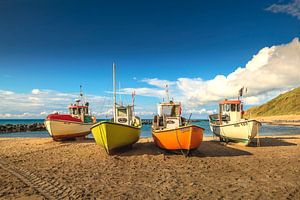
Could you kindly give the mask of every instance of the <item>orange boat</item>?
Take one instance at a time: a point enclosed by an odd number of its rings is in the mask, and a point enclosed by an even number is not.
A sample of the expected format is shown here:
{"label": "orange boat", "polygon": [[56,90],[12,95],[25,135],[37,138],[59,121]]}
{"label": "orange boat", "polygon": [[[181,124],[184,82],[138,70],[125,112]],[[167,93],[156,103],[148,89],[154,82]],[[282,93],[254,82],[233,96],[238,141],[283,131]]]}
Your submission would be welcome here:
{"label": "orange boat", "polygon": [[181,117],[181,103],[176,103],[172,101],[167,102],[163,102],[158,105],[158,114],[154,118],[152,128],[152,134],[155,144],[159,147],[163,149],[175,151],[173,150],[188,150],[188,154],[190,150],[197,149],[200,145],[202,141],[203,137],[203,133],[204,129],[199,126],[189,124],[189,119],[188,122],[185,118]]}

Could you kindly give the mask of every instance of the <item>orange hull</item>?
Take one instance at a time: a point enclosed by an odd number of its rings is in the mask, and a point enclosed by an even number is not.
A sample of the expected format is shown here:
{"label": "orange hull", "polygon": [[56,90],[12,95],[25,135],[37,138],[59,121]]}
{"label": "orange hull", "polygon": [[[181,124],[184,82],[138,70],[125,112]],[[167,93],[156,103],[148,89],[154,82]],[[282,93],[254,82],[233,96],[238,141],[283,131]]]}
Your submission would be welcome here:
{"label": "orange hull", "polygon": [[163,149],[172,150],[181,150],[179,149],[188,150],[195,149],[199,147],[203,139],[203,133],[204,129],[198,126],[192,125],[188,126],[182,127],[176,129],[158,130],[154,130],[153,129],[152,134],[155,144],[159,147]]}

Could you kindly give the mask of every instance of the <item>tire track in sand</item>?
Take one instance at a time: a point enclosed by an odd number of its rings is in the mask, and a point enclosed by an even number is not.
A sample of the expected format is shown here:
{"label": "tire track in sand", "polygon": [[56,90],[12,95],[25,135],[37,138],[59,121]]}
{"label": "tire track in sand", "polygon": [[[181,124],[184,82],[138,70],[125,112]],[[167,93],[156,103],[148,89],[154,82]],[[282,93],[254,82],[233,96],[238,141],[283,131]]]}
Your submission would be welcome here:
{"label": "tire track in sand", "polygon": [[[16,177],[21,181],[27,185],[32,188],[45,198],[45,199],[54,200],[64,199],[69,197],[76,198],[76,193],[74,188],[67,187],[54,178],[49,181],[42,177],[39,177],[27,170],[21,167],[20,166],[16,168],[15,166],[10,167],[8,163],[2,161],[6,160],[0,157],[0,168]],[[39,151],[40,150],[36,151],[30,152],[24,154],[33,154]],[[69,145],[63,145],[59,147],[67,146]],[[53,148],[49,148],[47,149],[51,149]]]}
{"label": "tire track in sand", "polygon": [[7,166],[2,162],[0,160],[0,168],[1,168],[7,172],[8,172],[16,177],[24,183],[35,190],[40,194],[47,199],[51,200],[58,199],[63,199],[68,197],[73,196],[76,194],[75,190],[71,188],[65,186],[58,181],[54,179],[47,181],[43,178],[41,178],[23,168],[15,169],[17,168],[12,168]]}

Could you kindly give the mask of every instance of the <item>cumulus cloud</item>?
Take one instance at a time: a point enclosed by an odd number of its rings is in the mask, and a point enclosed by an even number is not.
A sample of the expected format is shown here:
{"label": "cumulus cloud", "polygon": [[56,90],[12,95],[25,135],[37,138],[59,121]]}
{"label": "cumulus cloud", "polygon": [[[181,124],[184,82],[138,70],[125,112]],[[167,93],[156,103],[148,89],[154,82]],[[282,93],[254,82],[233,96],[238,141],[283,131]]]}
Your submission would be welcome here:
{"label": "cumulus cloud", "polygon": [[[290,43],[286,44],[263,48],[243,67],[238,67],[231,73],[227,75],[216,75],[212,80],[205,80],[201,78],[178,78],[173,85],[171,83],[171,95],[185,104],[188,109],[200,108],[202,106],[210,104],[225,98],[236,98],[238,95],[238,91],[241,87],[245,87],[249,90],[244,101],[249,104],[258,104],[266,101],[285,91],[300,85],[300,43],[298,38],[294,38]],[[156,83],[167,82],[167,80],[154,79],[154,84],[152,79],[146,79],[150,86],[157,85],[157,88],[130,88],[130,90],[136,90],[138,95],[158,97],[165,95],[165,92]]]}
{"label": "cumulus cloud", "polygon": [[142,96],[153,97],[162,98],[165,94],[165,90],[160,89],[156,88],[124,88],[122,89],[117,93],[122,94],[133,94],[131,93],[135,91],[135,93]]}
{"label": "cumulus cloud", "polygon": [[296,17],[299,21],[300,19],[300,0],[294,0],[287,4],[273,4],[264,10],[266,10],[275,13],[285,13],[292,16]]}
{"label": "cumulus cloud", "polygon": [[[262,48],[244,67],[238,67],[229,74],[225,75],[220,74],[209,80],[205,80],[201,77],[195,78],[181,77],[174,81],[170,80],[162,80],[155,78],[143,79],[142,81],[148,84],[150,87],[134,88],[122,88],[119,93],[131,95],[134,90],[138,96],[154,97],[160,100],[165,96],[165,84],[169,85],[170,96],[176,101],[182,101],[185,114],[192,113],[199,116],[204,116],[216,111],[216,102],[226,98],[237,98],[240,87],[245,87],[249,90],[245,95],[244,100],[246,104],[251,105],[261,104],[290,89],[300,86],[300,43],[298,37],[289,42],[291,43]],[[0,114],[0,118],[41,118],[54,111],[62,113],[67,111],[67,105],[74,101],[78,97],[78,93],[65,93],[56,91],[39,89],[34,89],[28,93],[17,93],[13,91],[0,90],[0,103],[1,107]],[[87,100],[90,102],[92,112],[99,117],[104,118],[113,114],[111,108],[112,102],[111,98],[93,95],[86,95]],[[152,105],[143,105],[142,108],[136,107],[137,115],[150,117],[156,112],[155,103]]]}
{"label": "cumulus cloud", "polygon": [[150,79],[143,79],[142,82],[145,82],[150,85],[162,88],[165,88],[167,84],[169,86],[176,84],[176,82],[175,81],[161,80],[157,78],[152,78]]}
{"label": "cumulus cloud", "polygon": [[[0,90],[0,106],[1,104],[0,118],[43,118],[50,114],[55,112],[64,113],[68,113],[67,107],[69,104],[74,102],[79,96],[75,93],[64,93],[56,91],[50,90],[34,89],[29,93],[18,93],[4,90]],[[109,98],[100,96],[92,95],[86,95],[87,102],[90,102],[91,107],[90,107],[92,111],[99,111],[107,109],[106,105],[111,103]],[[102,114],[101,112],[98,113]]]}

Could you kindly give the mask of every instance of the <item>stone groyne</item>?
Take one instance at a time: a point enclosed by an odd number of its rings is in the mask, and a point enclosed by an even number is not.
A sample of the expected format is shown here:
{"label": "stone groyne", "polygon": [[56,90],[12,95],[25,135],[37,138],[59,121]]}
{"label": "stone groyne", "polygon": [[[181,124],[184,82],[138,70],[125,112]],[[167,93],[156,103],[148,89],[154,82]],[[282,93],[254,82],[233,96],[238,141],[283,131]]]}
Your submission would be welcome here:
{"label": "stone groyne", "polygon": [[41,131],[45,131],[46,129],[44,124],[42,123],[35,123],[31,124],[6,124],[0,125],[0,133],[7,133],[22,132],[26,132]]}

